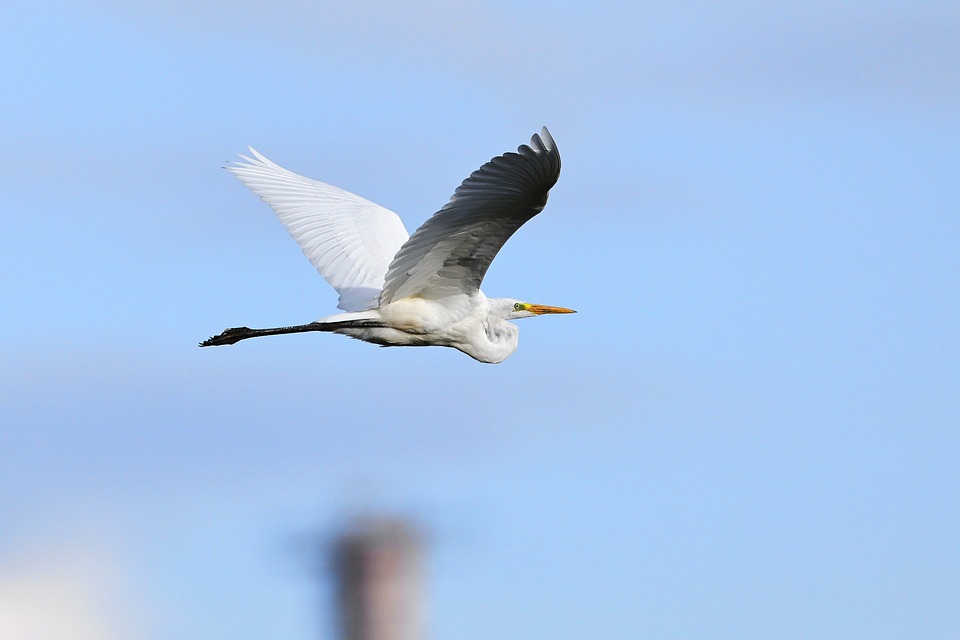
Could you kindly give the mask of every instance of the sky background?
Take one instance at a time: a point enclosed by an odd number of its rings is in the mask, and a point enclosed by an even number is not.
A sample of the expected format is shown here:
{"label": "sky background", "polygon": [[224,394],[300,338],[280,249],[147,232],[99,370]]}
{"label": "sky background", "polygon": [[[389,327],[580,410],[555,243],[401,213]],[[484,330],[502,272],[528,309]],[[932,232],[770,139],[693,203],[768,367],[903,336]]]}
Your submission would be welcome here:
{"label": "sky background", "polygon": [[[0,7],[0,184],[4,222],[0,268],[0,637],[13,639],[334,640],[329,592],[316,551],[355,513],[396,513],[417,519],[429,533],[429,637],[438,640],[629,638],[948,638],[960,628],[960,9],[956,2],[408,2],[13,2]],[[285,336],[202,350],[196,343],[228,327],[303,323],[335,311],[336,298],[266,207],[221,167],[251,145],[292,171],[346,188],[396,211],[411,230],[445,203],[461,180],[490,157],[515,148],[545,124],[561,149],[564,170],[545,211],[511,238],[484,281],[485,293],[575,308],[579,314],[521,321],[520,349],[502,365],[483,365],[448,349],[381,349],[329,334]]]}

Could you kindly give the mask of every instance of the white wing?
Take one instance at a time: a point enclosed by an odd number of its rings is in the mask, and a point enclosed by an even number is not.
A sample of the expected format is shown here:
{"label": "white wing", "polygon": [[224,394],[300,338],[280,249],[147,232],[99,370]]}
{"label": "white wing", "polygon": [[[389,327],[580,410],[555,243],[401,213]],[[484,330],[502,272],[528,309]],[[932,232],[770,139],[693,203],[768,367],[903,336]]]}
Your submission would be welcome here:
{"label": "white wing", "polygon": [[549,190],[558,180],[560,169],[560,158],[555,144],[547,129],[543,127],[541,134],[532,136],[530,146],[522,145],[516,153],[508,153],[494,158],[469,176],[455,192],[449,203],[424,223],[405,243],[390,264],[381,298],[381,305],[412,295],[437,298],[462,292],[468,293],[477,291],[490,264],[507,239],[523,224],[544,208]]}
{"label": "white wing", "polygon": [[346,311],[359,311],[376,307],[390,262],[409,236],[397,214],[372,202],[339,188],[295,174],[277,165],[251,148],[252,158],[241,156],[245,160],[226,167],[272,208],[314,267],[340,295],[338,307]]}

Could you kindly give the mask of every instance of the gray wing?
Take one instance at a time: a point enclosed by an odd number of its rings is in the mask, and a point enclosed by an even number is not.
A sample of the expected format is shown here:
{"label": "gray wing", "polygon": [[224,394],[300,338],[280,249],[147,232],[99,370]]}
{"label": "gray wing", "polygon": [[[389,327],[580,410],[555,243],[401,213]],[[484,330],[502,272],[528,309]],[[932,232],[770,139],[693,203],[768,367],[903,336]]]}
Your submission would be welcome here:
{"label": "gray wing", "polygon": [[380,300],[381,305],[414,295],[432,298],[477,291],[490,264],[503,245],[516,230],[545,207],[549,190],[558,180],[561,163],[556,146],[547,129],[543,128],[540,134],[533,135],[530,144],[520,146],[517,153],[510,152],[492,159],[470,175],[456,190],[449,203],[424,223],[402,246],[389,266]]}

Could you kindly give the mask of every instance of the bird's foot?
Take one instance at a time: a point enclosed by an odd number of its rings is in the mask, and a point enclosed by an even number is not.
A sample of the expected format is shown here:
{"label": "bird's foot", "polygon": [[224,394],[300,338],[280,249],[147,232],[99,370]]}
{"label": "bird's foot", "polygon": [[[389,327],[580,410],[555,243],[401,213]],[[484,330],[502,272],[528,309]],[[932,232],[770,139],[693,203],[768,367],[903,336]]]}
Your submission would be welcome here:
{"label": "bird's foot", "polygon": [[227,329],[217,336],[213,336],[199,344],[200,347],[212,346],[229,345],[234,344],[250,336],[251,329],[247,327],[239,327]]}

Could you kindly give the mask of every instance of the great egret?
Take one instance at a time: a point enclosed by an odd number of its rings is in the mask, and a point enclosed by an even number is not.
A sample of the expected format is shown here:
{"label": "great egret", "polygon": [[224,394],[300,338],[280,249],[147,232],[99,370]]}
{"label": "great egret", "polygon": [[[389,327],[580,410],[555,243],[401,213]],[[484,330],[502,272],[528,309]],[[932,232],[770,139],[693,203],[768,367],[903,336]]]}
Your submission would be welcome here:
{"label": "great egret", "polygon": [[542,210],[561,170],[559,152],[545,127],[515,152],[493,158],[463,181],[448,203],[409,237],[396,213],[339,188],[302,177],[278,166],[251,148],[252,156],[227,168],[272,208],[318,272],[339,292],[339,313],[308,324],[266,329],[232,328],[203,342],[199,346],[232,344],[251,337],[314,331],[337,333],[384,346],[451,346],[484,363],[500,363],[516,350],[519,330],[510,320],[556,313],[575,313],[570,309],[529,303],[509,298],[488,298],[478,289],[490,264],[504,243],[519,227]]}

